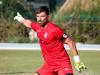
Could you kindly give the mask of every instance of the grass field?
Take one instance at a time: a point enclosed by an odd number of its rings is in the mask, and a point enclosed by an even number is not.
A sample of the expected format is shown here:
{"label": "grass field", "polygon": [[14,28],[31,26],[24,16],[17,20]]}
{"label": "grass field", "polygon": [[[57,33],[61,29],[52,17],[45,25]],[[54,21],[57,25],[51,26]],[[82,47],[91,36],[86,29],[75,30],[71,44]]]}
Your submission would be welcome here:
{"label": "grass field", "polygon": [[[19,51],[11,50],[0,50],[0,75],[32,75],[32,73],[36,71],[37,67],[41,66],[43,62],[40,51],[27,51],[29,50],[25,51],[21,51],[17,50]],[[79,56],[80,54],[81,61],[85,62],[84,63],[88,68],[87,70],[83,70],[83,72],[81,73],[79,73],[75,71],[75,74],[73,75],[100,75],[100,51],[79,51]],[[69,53],[71,52],[67,52],[71,55],[69,56],[73,56]],[[73,61],[72,64],[73,66]],[[71,59],[72,61],[72,58]],[[74,69],[74,66],[73,67]]]}

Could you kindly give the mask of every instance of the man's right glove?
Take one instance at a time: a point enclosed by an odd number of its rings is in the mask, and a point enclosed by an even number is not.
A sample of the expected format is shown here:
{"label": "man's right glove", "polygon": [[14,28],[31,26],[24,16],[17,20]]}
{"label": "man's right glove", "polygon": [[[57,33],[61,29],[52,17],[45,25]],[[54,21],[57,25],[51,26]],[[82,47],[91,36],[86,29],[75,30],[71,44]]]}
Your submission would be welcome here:
{"label": "man's right glove", "polygon": [[24,19],[20,13],[18,12],[17,11],[17,16],[14,17],[14,20],[19,20],[17,21],[22,22]]}
{"label": "man's right glove", "polygon": [[78,56],[74,56],[75,66],[76,70],[79,72],[81,72],[82,69],[87,69],[87,68],[84,64],[80,62],[79,56],[77,55]]}

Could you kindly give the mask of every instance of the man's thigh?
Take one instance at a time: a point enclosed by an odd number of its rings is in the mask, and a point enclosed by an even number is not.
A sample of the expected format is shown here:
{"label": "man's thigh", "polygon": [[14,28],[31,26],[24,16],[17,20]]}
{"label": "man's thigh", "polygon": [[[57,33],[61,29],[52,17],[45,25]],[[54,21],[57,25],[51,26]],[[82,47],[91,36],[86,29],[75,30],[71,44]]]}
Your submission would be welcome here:
{"label": "man's thigh", "polygon": [[67,75],[73,75],[73,73],[67,73],[69,74],[64,74]]}
{"label": "man's thigh", "polygon": [[50,69],[51,68],[47,66],[49,65],[45,64],[40,68],[39,68],[37,72],[38,74],[39,75],[58,75]]}
{"label": "man's thigh", "polygon": [[58,71],[58,75],[73,75],[73,71],[72,68],[63,68]]}

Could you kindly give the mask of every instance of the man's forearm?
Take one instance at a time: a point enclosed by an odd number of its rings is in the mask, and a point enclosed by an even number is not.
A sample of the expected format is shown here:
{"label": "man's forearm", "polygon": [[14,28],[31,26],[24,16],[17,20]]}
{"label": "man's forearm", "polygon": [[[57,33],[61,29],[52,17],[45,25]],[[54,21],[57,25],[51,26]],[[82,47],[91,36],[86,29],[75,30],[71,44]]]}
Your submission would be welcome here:
{"label": "man's forearm", "polygon": [[31,28],[31,25],[32,21],[27,19],[24,19],[21,23],[26,26],[26,27]]}
{"label": "man's forearm", "polygon": [[70,41],[69,44],[68,44],[71,51],[73,55],[74,56],[78,55],[78,53],[75,42],[74,41]]}
{"label": "man's forearm", "polygon": [[75,42],[70,38],[69,37],[65,39],[64,42],[64,43],[68,45],[71,51],[74,56],[78,55],[78,54]]}

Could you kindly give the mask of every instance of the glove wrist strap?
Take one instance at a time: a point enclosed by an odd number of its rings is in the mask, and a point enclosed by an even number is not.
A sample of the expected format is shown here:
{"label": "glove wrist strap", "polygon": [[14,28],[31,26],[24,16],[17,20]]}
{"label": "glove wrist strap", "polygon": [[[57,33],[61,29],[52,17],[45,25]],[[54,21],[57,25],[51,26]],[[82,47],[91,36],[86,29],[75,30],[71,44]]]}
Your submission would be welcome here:
{"label": "glove wrist strap", "polygon": [[75,63],[79,63],[80,61],[80,59],[78,55],[74,56],[74,59]]}
{"label": "glove wrist strap", "polygon": [[22,16],[19,20],[19,22],[22,22],[24,19]]}

